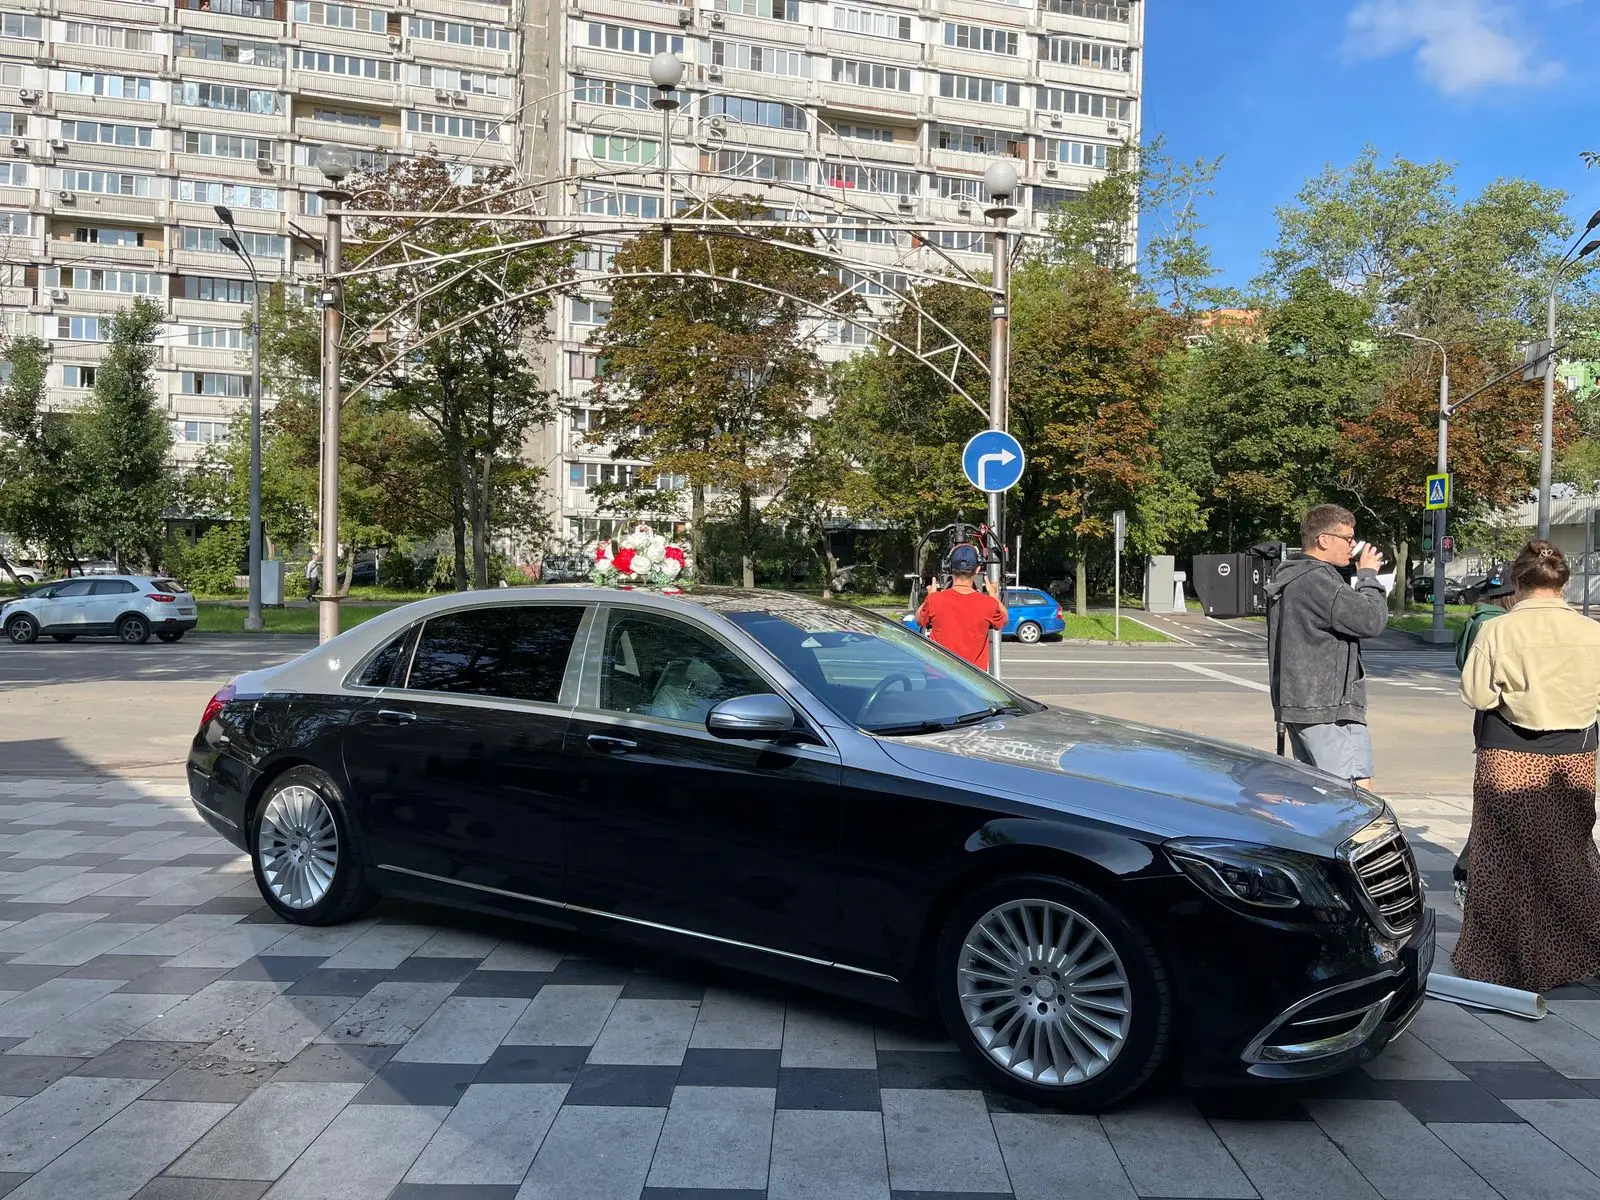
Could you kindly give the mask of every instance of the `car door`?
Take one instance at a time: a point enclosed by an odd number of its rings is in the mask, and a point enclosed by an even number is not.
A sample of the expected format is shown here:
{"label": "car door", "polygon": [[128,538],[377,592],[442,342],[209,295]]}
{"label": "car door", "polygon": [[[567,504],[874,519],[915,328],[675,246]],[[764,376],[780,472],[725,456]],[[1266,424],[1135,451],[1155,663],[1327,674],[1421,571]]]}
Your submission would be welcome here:
{"label": "car door", "polygon": [[567,739],[575,764],[567,822],[569,885],[574,901],[611,914],[791,953],[825,956],[834,941],[837,888],[836,864],[841,813],[839,754],[812,729],[789,741],[723,739],[708,733],[705,716],[721,699],[780,691],[751,661],[706,627],[679,617],[619,605],[605,607],[589,635],[582,685]]}
{"label": "car door", "polygon": [[76,634],[84,631],[88,601],[92,583],[89,579],[80,578],[66,581],[50,588],[37,605],[37,613],[41,629]]}
{"label": "car door", "polygon": [[132,607],[136,607],[133,594],[137,592],[136,584],[124,579],[100,579],[91,580],[89,594],[82,606],[84,633],[111,632],[118,616]]}
{"label": "car door", "polygon": [[535,602],[458,610],[429,617],[412,635],[414,646],[398,640],[379,652],[393,659],[393,674],[369,679],[380,684],[346,729],[343,753],[370,854],[377,865],[393,871],[548,900],[559,898],[566,866],[562,810],[568,781],[562,746],[576,686],[576,663],[569,683],[568,665],[587,611],[583,605]]}

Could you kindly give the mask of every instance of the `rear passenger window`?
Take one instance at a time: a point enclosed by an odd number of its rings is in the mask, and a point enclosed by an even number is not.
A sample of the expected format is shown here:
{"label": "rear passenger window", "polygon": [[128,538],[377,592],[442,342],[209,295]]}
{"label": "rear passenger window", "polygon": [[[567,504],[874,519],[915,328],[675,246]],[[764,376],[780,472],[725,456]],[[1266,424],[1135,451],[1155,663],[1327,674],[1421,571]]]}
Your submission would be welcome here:
{"label": "rear passenger window", "polygon": [[133,583],[125,580],[101,580],[93,582],[90,594],[94,596],[102,596],[133,593],[136,589]]}
{"label": "rear passenger window", "polygon": [[394,679],[395,669],[408,642],[412,631],[408,629],[393,639],[368,661],[354,682],[359,686],[379,688],[389,686]]}
{"label": "rear passenger window", "polygon": [[429,619],[423,628],[407,682],[409,689],[498,697],[548,703],[557,703],[565,670],[584,611],[582,605],[524,605],[459,612]]}

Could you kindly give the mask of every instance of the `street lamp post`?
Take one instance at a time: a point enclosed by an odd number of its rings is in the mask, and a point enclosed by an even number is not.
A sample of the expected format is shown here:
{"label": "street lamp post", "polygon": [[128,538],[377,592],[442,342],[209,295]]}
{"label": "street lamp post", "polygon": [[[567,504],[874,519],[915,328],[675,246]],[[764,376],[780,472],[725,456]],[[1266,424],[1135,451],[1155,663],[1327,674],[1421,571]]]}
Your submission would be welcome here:
{"label": "street lamp post", "polygon": [[340,597],[335,579],[339,547],[339,472],[342,393],[340,359],[343,313],[343,286],[338,274],[341,268],[343,203],[351,197],[339,187],[352,171],[350,155],[340,147],[324,146],[317,152],[317,165],[330,186],[318,192],[325,202],[323,317],[321,355],[320,541],[321,561],[318,624],[319,645],[337,636],[340,631]]}
{"label": "street lamp post", "polygon": [[1589,219],[1582,234],[1553,270],[1547,301],[1547,355],[1545,365],[1543,419],[1541,442],[1537,538],[1548,539],[1550,532],[1555,377],[1556,367],[1554,349],[1557,332],[1557,295],[1566,270],[1600,248],[1600,238],[1579,246],[1583,238],[1600,226],[1600,211],[1596,211]]}
{"label": "street lamp post", "polygon": [[[1433,512],[1433,575],[1432,624],[1421,640],[1434,644],[1446,644],[1452,640],[1445,622],[1445,571],[1444,542],[1447,526],[1447,508],[1439,508]],[[1438,403],[1438,423],[1436,472],[1442,475],[1448,473],[1448,444],[1450,415],[1448,354],[1444,343],[1409,332],[1397,332],[1397,336],[1437,348],[1441,357],[1441,374]],[[1402,580],[1396,585],[1404,587],[1407,581]]]}
{"label": "street lamp post", "polygon": [[670,51],[664,51],[654,56],[649,65],[650,78],[657,91],[653,106],[662,113],[662,140],[660,149],[662,172],[662,269],[665,274],[672,272],[672,232],[670,223],[673,205],[672,188],[672,161],[671,138],[673,115],[680,105],[672,94],[684,76],[685,64]]}
{"label": "street lamp post", "polygon": [[[991,224],[990,232],[992,256],[991,302],[991,341],[989,363],[989,428],[1006,431],[1009,348],[1009,242],[1007,222],[1017,212],[1010,202],[1018,186],[1019,172],[1010,161],[999,161],[989,166],[984,176],[984,185],[992,203],[983,213]],[[991,590],[997,598],[1004,594],[1004,492],[989,492],[988,497],[988,519],[992,542],[998,549],[988,572]],[[999,630],[990,630],[990,670],[995,678],[1001,678],[1001,635]]]}
{"label": "street lamp post", "polygon": [[220,244],[240,258],[248,270],[252,283],[252,321],[251,326],[252,378],[250,426],[248,569],[248,602],[244,628],[249,632],[263,631],[261,571],[262,567],[261,482],[261,353],[260,282],[252,255],[245,249],[230,209],[216,204],[214,210],[229,232],[218,239]]}

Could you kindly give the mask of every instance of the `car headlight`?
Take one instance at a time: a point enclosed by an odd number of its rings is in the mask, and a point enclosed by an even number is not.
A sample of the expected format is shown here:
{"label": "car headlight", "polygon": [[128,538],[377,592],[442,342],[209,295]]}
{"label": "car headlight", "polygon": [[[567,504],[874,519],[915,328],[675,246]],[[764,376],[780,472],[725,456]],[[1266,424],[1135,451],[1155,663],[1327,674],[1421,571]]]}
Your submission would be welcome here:
{"label": "car headlight", "polygon": [[1260,915],[1303,920],[1334,920],[1351,910],[1329,874],[1329,864],[1308,854],[1253,844],[1209,839],[1180,839],[1164,844],[1170,859],[1201,889],[1226,904]]}

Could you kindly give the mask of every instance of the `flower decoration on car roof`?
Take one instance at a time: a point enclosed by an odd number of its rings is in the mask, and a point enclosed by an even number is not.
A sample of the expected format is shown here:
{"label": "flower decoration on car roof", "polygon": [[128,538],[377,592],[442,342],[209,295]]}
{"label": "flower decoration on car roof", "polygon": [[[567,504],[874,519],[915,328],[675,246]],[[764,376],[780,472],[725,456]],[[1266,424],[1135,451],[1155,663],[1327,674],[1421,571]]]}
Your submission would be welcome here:
{"label": "flower decoration on car roof", "polygon": [[654,533],[650,525],[641,522],[628,534],[616,540],[603,539],[593,549],[593,566],[590,579],[597,585],[625,588],[653,588],[668,593],[680,592],[692,577],[689,558],[684,548]]}

